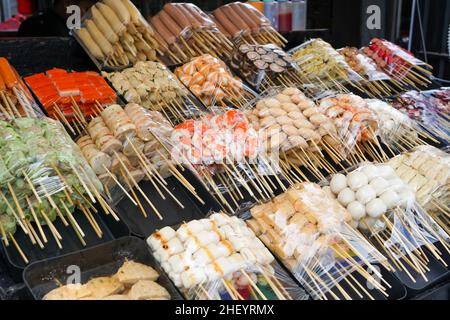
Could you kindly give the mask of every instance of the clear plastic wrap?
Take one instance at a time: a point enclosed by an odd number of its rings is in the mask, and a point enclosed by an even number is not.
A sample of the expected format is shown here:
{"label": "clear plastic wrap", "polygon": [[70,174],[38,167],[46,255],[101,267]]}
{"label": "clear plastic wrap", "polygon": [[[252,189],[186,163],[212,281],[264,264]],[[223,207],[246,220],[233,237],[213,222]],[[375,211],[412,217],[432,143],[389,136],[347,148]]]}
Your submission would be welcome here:
{"label": "clear plastic wrap", "polygon": [[73,31],[73,35],[88,54],[100,70],[104,70],[105,68],[119,70],[123,68],[134,64],[138,61],[157,61],[157,52],[160,52],[160,46],[156,40],[154,31],[130,0],[102,0],[95,5],[83,16],[81,29]]}
{"label": "clear plastic wrap", "polygon": [[[79,149],[73,142],[60,123],[48,118],[37,119],[33,118],[18,118],[9,123],[4,121],[0,122],[1,177],[0,204],[0,227],[3,240],[7,245],[10,238],[26,263],[28,260],[13,237],[17,225],[28,235],[32,243],[43,247],[47,241],[40,225],[48,225],[53,236],[61,248],[60,236],[53,223],[58,216],[66,226],[71,225],[83,244],[83,232],[78,225],[72,214],[77,206],[85,210],[97,201],[103,205],[101,194],[103,190],[102,185],[83,157]],[[37,225],[38,232],[33,225]]]}
{"label": "clear plastic wrap", "polygon": [[273,256],[264,245],[246,225],[245,222],[235,217],[231,217],[223,213],[214,213],[204,219],[191,221],[175,228],[166,227],[152,234],[147,240],[153,254],[169,277],[180,290],[187,299],[212,300],[306,300],[308,296],[303,289],[297,286],[283,269],[278,265]]}
{"label": "clear plastic wrap", "polygon": [[272,87],[283,85],[284,86],[296,86],[303,83],[300,79],[298,67],[294,64],[291,56],[279,47],[273,44],[262,45],[248,44],[243,43],[237,46],[234,50],[230,64],[233,69],[240,74],[240,76],[259,91],[262,92]]}
{"label": "clear plastic wrap", "polygon": [[429,79],[432,73],[424,67],[429,67],[426,63],[414,57],[411,53],[400,47],[386,40],[374,38],[371,41],[368,47],[362,48],[362,52],[376,63],[378,67],[390,76],[393,80],[395,85],[400,88],[414,87],[418,85],[426,87],[432,82]]}
{"label": "clear plastic wrap", "polygon": [[359,81],[364,83],[365,79],[352,69],[347,63],[344,57],[341,55],[328,43],[319,38],[312,39],[289,51],[292,56],[294,62],[300,70],[303,83],[310,83],[321,86],[325,89],[331,88],[340,91],[346,92],[344,85],[349,84],[357,87],[364,92],[361,86],[358,85]]}
{"label": "clear plastic wrap", "polygon": [[[420,125],[424,132],[428,132],[435,137],[443,141],[450,141],[449,123],[450,121],[448,114],[449,110],[448,104],[441,102],[442,100],[433,96],[431,92],[427,92],[409,91],[395,98],[392,103],[393,107],[408,115],[411,119],[415,120],[418,125]],[[427,137],[430,139],[436,141],[433,137]]]}
{"label": "clear plastic wrap", "polygon": [[415,192],[417,201],[433,218],[448,234],[450,227],[448,216],[450,212],[447,204],[450,202],[450,191],[449,187],[450,179],[450,157],[448,153],[448,149],[441,150],[431,146],[419,146],[390,160],[387,164],[395,170],[400,178],[412,188]]}
{"label": "clear plastic wrap", "polygon": [[177,64],[186,62],[190,59],[200,55],[210,53],[216,56],[225,57],[229,56],[232,49],[232,44],[218,28],[214,21],[210,17],[194,4],[188,3],[166,3],[164,7],[157,15],[150,18],[150,22],[155,30],[157,39],[161,47],[162,52],[171,64]]}
{"label": "clear plastic wrap", "polygon": [[399,176],[391,166],[384,164],[363,163],[356,167],[351,168],[345,172],[334,175],[329,179],[329,186],[325,186],[324,190],[336,198],[339,203],[346,207],[352,219],[350,224],[361,231],[371,243],[381,248],[384,253],[398,269],[405,272],[414,281],[405,264],[407,264],[427,281],[426,274],[426,262],[421,259],[422,247],[428,248],[436,258],[445,264],[435,243],[439,242],[448,250],[448,242],[450,238],[446,233],[431,217],[427,215],[417,202],[415,190],[405,183],[405,179],[417,179],[411,170]]}
{"label": "clear plastic wrap", "polygon": [[57,68],[23,78],[37,97],[44,108],[48,116],[60,121],[69,128],[73,134],[80,134],[85,125],[86,120],[98,113],[98,109],[117,101],[117,96],[115,92],[108,84],[101,75],[95,72],[69,72],[65,70]]}
{"label": "clear plastic wrap", "polygon": [[129,193],[134,187],[140,192],[142,191],[137,186],[142,179],[150,180],[159,189],[167,191],[165,179],[172,174],[169,169],[169,159],[167,151],[161,143],[159,139],[167,139],[172,133],[172,126],[162,114],[156,111],[149,111],[137,104],[131,103],[122,108],[118,105],[112,105],[104,109],[99,116],[93,118],[87,126],[87,134],[78,139],[77,143],[86,159],[105,187],[105,192],[113,204],[117,203],[125,194],[136,206],[140,203],[136,198],[134,191]]}
{"label": "clear plastic wrap", "polygon": [[117,91],[124,97],[127,102],[139,104],[145,108],[150,110],[163,112],[168,119],[174,119],[178,121],[191,117],[200,110],[193,101],[194,100],[187,89],[181,84],[173,73],[165,66],[159,62],[145,61],[147,62],[137,62],[133,67],[125,69],[120,72],[102,73],[112,84]]}
{"label": "clear plastic wrap", "polygon": [[[295,185],[286,192],[274,198],[270,202],[253,207],[250,211],[250,216],[247,223],[263,243],[271,249],[289,269],[300,283],[307,289],[314,299],[340,299],[335,292],[339,292],[346,299],[351,299],[349,294],[341,289],[340,282],[356,270],[361,271],[362,265],[380,275],[374,265],[378,263],[387,266],[386,258],[348,225],[351,220],[351,216],[345,208],[327,194],[319,185],[311,183],[301,183]],[[379,290],[384,288],[384,284],[378,283],[374,287]],[[364,275],[368,282],[374,282],[370,276]]]}
{"label": "clear plastic wrap", "polygon": [[281,47],[283,47],[288,41],[273,28],[269,20],[253,6],[246,3],[238,2],[223,5],[212,12],[212,16],[216,24],[223,34],[224,34],[234,43],[257,43],[263,45],[273,43]]}
{"label": "clear plastic wrap", "polygon": [[183,84],[207,107],[218,105],[225,106],[234,106],[244,108],[248,105],[249,101],[255,99],[257,94],[243,84],[242,80],[234,76],[223,61],[208,54],[191,59],[191,61],[177,68],[175,73]]}
{"label": "clear plastic wrap", "polygon": [[0,120],[4,120],[8,121],[18,117],[42,117],[43,114],[26,86],[23,82],[15,69],[11,65],[6,58],[0,56]]}

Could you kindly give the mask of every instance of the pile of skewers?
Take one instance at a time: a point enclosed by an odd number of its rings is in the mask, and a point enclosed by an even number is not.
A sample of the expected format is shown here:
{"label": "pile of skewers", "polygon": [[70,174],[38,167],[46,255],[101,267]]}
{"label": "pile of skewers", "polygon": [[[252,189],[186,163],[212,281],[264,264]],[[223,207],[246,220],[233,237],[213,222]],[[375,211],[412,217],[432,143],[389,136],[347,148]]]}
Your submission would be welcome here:
{"label": "pile of skewers", "polygon": [[118,105],[112,105],[104,109],[98,117],[93,118],[87,127],[88,135],[82,136],[77,142],[87,160],[102,183],[106,193],[111,202],[116,203],[124,196],[128,197],[135,206],[139,207],[144,217],[148,216],[140,200],[137,196],[137,192],[144,198],[146,202],[155,213],[160,220],[164,218],[139,185],[140,181],[144,179],[151,182],[164,201],[167,195],[183,209],[184,206],[167,187],[167,183],[164,179],[172,175],[179,179],[198,198],[192,186],[182,178],[177,168],[172,164],[168,153],[162,144],[161,140],[165,140],[170,137],[172,130],[170,123],[159,113],[155,111],[149,111],[138,105],[131,103],[122,108]]}
{"label": "pile of skewers", "polygon": [[168,291],[157,282],[159,275],[152,267],[132,261],[125,261],[113,276],[109,277],[96,277],[91,279],[86,283],[68,284],[57,288],[47,293],[42,300],[112,300],[116,301],[123,300],[170,300],[170,295]]}
{"label": "pile of skewers", "polygon": [[6,58],[0,56],[0,114],[2,120],[10,120],[17,117],[30,116],[35,116],[40,113],[38,107],[15,69],[11,65]]}
{"label": "pile of skewers", "polygon": [[[369,92],[373,95],[378,97],[389,96],[397,92],[394,83],[390,83],[391,79],[373,60],[354,47],[346,47],[338,50],[338,52],[343,56],[350,67],[365,80],[361,83],[365,88]],[[403,90],[403,87],[399,87],[398,90]]]}
{"label": "pile of skewers", "polygon": [[[365,288],[365,283],[359,283],[352,274],[354,272],[360,275],[377,290],[387,296],[386,289],[389,285],[383,278],[379,270],[378,263],[388,270],[392,269],[383,255],[347,224],[352,220],[348,211],[326,193],[319,185],[311,183],[301,183],[294,186],[284,193],[276,197],[272,201],[250,208],[251,219],[246,221],[248,225],[265,245],[278,256],[300,282],[315,299],[341,299],[352,300],[350,294],[342,288],[344,283],[350,287],[360,298],[366,297],[374,300],[373,296]],[[370,273],[376,274],[378,282]]]}
{"label": "pile of skewers", "polygon": [[120,72],[102,73],[112,84],[115,89],[124,97],[127,102],[139,104],[145,108],[150,110],[163,112],[169,120],[170,118],[183,119],[187,110],[186,103],[190,102],[190,106],[195,108],[195,104],[189,98],[188,92],[166,66],[158,62],[146,61],[148,62],[138,62],[132,67],[126,69]]}
{"label": "pile of skewers", "polygon": [[[384,164],[375,165],[368,163],[362,163],[354,170],[341,174],[336,174],[331,178],[329,191],[330,197],[334,195],[341,204],[346,206],[353,219],[351,223],[354,228],[358,228],[373,245],[379,247],[392,264],[396,270],[403,272],[414,282],[416,281],[411,272],[413,271],[422,276],[424,280],[428,282],[426,274],[429,270],[428,265],[429,261],[422,248],[427,248],[432,256],[446,266],[442,251],[450,252],[448,241],[450,237],[417,203],[415,191],[425,186],[426,180],[423,176],[415,174],[414,170],[402,170],[396,172],[392,167]],[[403,178],[399,177],[398,172],[402,174]],[[437,248],[439,243],[443,249]],[[410,181],[407,185],[405,181]]]}
{"label": "pile of skewers", "polygon": [[80,134],[85,127],[86,119],[94,115],[98,109],[106,105],[116,102],[117,96],[115,92],[101,76],[95,72],[70,72],[60,69],[52,69],[45,72],[23,78],[37,97],[44,108],[48,116],[60,121],[68,127],[74,135],[76,133]]}
{"label": "pile of skewers", "polygon": [[397,174],[404,183],[409,185],[415,193],[417,201],[448,234],[450,233],[450,224],[449,222],[450,210],[448,206],[450,199],[449,185],[450,181],[450,158],[447,153],[434,147],[428,146],[420,146],[391,159],[387,164],[395,170]]}
{"label": "pile of skewers", "polygon": [[280,268],[275,262],[272,254],[247,226],[243,221],[235,217],[230,217],[222,213],[214,213],[210,217],[185,223],[178,228],[165,227],[151,235],[147,241],[155,257],[177,287],[184,293],[185,297],[191,299],[218,300],[260,300],[275,299],[284,300],[299,299],[302,295],[301,289],[294,298],[288,291],[290,283],[284,279],[280,279],[278,274],[282,272],[273,268]]}
{"label": "pile of skewers", "polygon": [[121,68],[140,61],[145,61],[149,60],[154,61],[157,59],[157,50],[159,53],[159,45],[155,37],[154,31],[148,24],[142,16],[139,11],[130,0],[102,0],[92,7],[84,18],[83,23],[83,27],[74,33],[77,39],[91,56],[100,68],[109,67]]}
{"label": "pile of skewers", "polygon": [[151,18],[149,20],[155,31],[155,36],[161,48],[162,53],[174,64],[182,63],[200,55],[209,53],[215,56],[229,56],[232,49],[232,44],[219,30],[213,20],[199,8],[193,4],[189,3],[167,3],[159,13]]}
{"label": "pile of skewers", "polygon": [[374,38],[371,41],[368,47],[362,48],[363,53],[373,60],[377,65],[377,66],[391,77],[397,87],[410,87],[417,88],[416,85],[426,87],[432,82],[428,79],[432,73],[424,67],[431,68],[431,66],[414,57],[413,54],[398,46],[386,40]]}
{"label": "pile of skewers", "polygon": [[263,45],[272,43],[282,47],[287,43],[287,40],[273,28],[270,21],[264,15],[251,5],[239,2],[234,2],[220,7],[213,11],[212,16],[220,31],[235,43],[259,44],[263,44]]}
{"label": "pile of skewers", "polygon": [[248,101],[254,98],[254,96],[249,89],[244,87],[242,80],[233,76],[227,66],[223,61],[208,54],[191,59],[191,61],[177,68],[175,73],[183,84],[207,107],[218,105],[227,106],[227,104],[238,106],[243,108]]}
{"label": "pile of skewers", "polygon": [[297,86],[303,83],[300,79],[297,68],[292,62],[292,57],[277,46],[272,44],[263,45],[241,44],[234,52],[232,57],[231,64],[232,68],[239,72],[245,80],[260,91],[267,90],[268,88],[281,85],[286,86]]}
{"label": "pile of skewers", "polygon": [[28,259],[14,238],[14,233],[17,225],[28,236],[32,244],[43,248],[48,241],[43,225],[47,226],[59,248],[62,248],[61,242],[62,238],[54,224],[55,219],[59,218],[65,226],[71,226],[82,244],[86,245],[84,232],[80,227],[73,214],[76,208],[80,208],[88,220],[98,237],[102,238],[102,232],[91,210],[97,212],[92,203],[99,203],[107,214],[111,214],[118,220],[117,216],[102,197],[102,185],[86,162],[76,146],[60,124],[50,119],[17,118],[10,123],[0,122],[1,177],[0,204],[0,229],[3,241],[7,247],[11,240],[25,262],[28,263]]}

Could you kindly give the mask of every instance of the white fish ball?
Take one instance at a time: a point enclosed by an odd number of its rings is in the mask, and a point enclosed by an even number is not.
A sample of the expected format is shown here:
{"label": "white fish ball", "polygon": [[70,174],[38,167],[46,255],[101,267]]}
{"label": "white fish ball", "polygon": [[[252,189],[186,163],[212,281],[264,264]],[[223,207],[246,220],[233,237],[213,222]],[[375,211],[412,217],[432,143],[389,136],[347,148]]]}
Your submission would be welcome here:
{"label": "white fish ball", "polygon": [[349,212],[353,219],[354,220],[358,221],[363,218],[364,218],[366,214],[365,207],[363,204],[357,201],[352,201],[347,207],[348,212]]}
{"label": "white fish ball", "polygon": [[376,195],[378,196],[385,192],[389,186],[389,184],[387,180],[381,177],[376,177],[371,181],[369,185],[376,191]]}
{"label": "white fish ball", "polygon": [[396,177],[396,178],[388,180],[391,190],[396,191],[398,191],[397,192],[406,187],[406,184],[398,177]]}
{"label": "white fish ball", "polygon": [[377,168],[378,176],[388,179],[391,178],[396,177],[396,174],[394,169],[388,165],[378,165]]}
{"label": "white fish ball", "polygon": [[400,198],[398,194],[394,191],[389,190],[380,195],[380,200],[382,200],[384,202],[388,209],[392,209],[393,208],[400,202]]}
{"label": "white fish ball", "polygon": [[338,200],[343,206],[347,206],[347,205],[355,200],[355,193],[349,188],[345,188],[340,192],[338,196]]}
{"label": "white fish ball", "polygon": [[377,198],[372,200],[366,205],[366,211],[369,216],[373,218],[379,218],[384,214],[385,214],[387,210],[387,206],[386,205],[381,199]]}
{"label": "white fish ball", "polygon": [[362,187],[356,192],[356,199],[364,205],[376,198],[376,192],[373,187],[370,186],[370,185],[366,185]]}
{"label": "white fish ball", "polygon": [[366,176],[367,177],[369,181],[373,179],[378,176],[377,171],[377,170],[376,166],[372,164],[367,164],[369,165],[364,166],[361,170]]}
{"label": "white fish ball", "polygon": [[339,194],[341,191],[347,187],[347,179],[345,175],[341,174],[335,174],[331,180],[330,183],[330,187],[332,192],[336,194]]}
{"label": "white fish ball", "polygon": [[350,173],[347,178],[347,183],[350,188],[354,191],[356,191],[362,187],[368,184],[368,180],[367,176],[363,173],[358,171],[353,171],[355,172]]}

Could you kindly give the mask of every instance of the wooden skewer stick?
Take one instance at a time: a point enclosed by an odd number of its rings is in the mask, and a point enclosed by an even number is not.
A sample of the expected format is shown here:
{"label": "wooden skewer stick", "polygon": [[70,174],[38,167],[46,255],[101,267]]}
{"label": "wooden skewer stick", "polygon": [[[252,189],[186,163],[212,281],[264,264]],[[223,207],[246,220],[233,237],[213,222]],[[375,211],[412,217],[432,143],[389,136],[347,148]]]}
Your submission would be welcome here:
{"label": "wooden skewer stick", "polygon": [[34,195],[40,204],[42,201],[38,194],[38,193],[33,184],[28,176],[25,172],[26,171],[22,170],[23,176],[24,174],[25,179],[29,185]]}
{"label": "wooden skewer stick", "polygon": [[135,192],[133,187],[130,182],[122,168],[120,168],[121,174],[124,179],[126,184],[128,187],[133,197],[136,201],[138,204],[139,209],[140,209],[144,217],[147,218],[148,216],[141,202]]}
{"label": "wooden skewer stick", "polygon": [[245,276],[250,283],[251,285],[256,291],[263,299],[264,300],[268,300],[267,298],[259,288],[254,282],[252,278],[242,269],[241,268],[241,273]]}
{"label": "wooden skewer stick", "polygon": [[36,213],[30,200],[27,195],[25,198],[34,220],[38,228],[40,234],[44,242],[45,243],[49,242],[48,241],[44,231],[43,230],[41,224],[38,219]]}
{"label": "wooden skewer stick", "polygon": [[96,203],[96,200],[87,186],[85,182],[82,178],[78,171],[71,162],[70,165],[70,166],[73,171],[77,177],[93,203]]}
{"label": "wooden skewer stick", "polygon": [[233,300],[239,300],[235,295],[233,291],[229,288],[228,284],[225,279],[222,278],[221,280],[226,290],[232,299]]}
{"label": "wooden skewer stick", "polygon": [[81,209],[83,213],[88,220],[94,230],[99,238],[101,238],[103,237],[103,233],[92,214],[91,214],[85,206],[80,203],[78,205]]}
{"label": "wooden skewer stick", "polygon": [[33,227],[30,221],[26,220],[26,222],[31,233],[32,234],[35,241],[39,246],[42,250],[44,247],[44,245],[36,232]]}
{"label": "wooden skewer stick", "polygon": [[28,230],[24,225],[22,220],[18,215],[16,211],[15,211],[10,203],[2,191],[0,191],[0,195],[5,203],[7,204],[7,206],[14,216],[14,217],[19,225],[21,227],[25,234],[28,234],[29,231]]}
{"label": "wooden skewer stick", "polygon": [[134,199],[127,191],[118,180],[114,174],[110,172],[108,168],[107,167],[103,165],[104,170],[108,173],[108,174],[127,196],[132,202],[135,206],[138,206],[138,204]]}
{"label": "wooden skewer stick", "polygon": [[0,230],[2,238],[6,247],[10,246],[9,245],[8,237],[7,236],[2,223],[0,221]]}
{"label": "wooden skewer stick", "polygon": [[26,265],[27,263],[28,265],[29,261],[28,259],[21,248],[15,239],[11,232],[9,232],[9,236],[11,239],[11,240],[19,253]]}
{"label": "wooden skewer stick", "polygon": [[[7,184],[9,191],[11,194],[16,207],[19,213],[20,220],[22,221],[24,228],[25,226],[24,231],[26,230],[26,232],[25,232],[28,236],[32,237],[32,235],[30,235],[29,230],[25,222],[26,218],[21,206],[18,200],[17,196],[14,191],[9,181]],[[6,197],[3,198],[6,200]]]}
{"label": "wooden skewer stick", "polygon": [[56,204],[51,196],[46,189],[45,185],[41,183],[41,187],[44,191],[45,196],[49,202],[52,207],[53,208],[55,209],[57,213],[66,228],[69,225],[67,221],[62,213],[60,209]]}

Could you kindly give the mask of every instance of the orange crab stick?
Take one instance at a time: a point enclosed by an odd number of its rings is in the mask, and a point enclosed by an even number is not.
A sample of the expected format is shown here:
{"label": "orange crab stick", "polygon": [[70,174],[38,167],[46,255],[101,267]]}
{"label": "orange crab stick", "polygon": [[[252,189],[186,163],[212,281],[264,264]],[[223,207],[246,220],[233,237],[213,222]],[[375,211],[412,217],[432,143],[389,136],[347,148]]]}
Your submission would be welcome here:
{"label": "orange crab stick", "polygon": [[6,86],[6,87],[10,89],[14,87],[18,84],[18,79],[14,70],[11,66],[6,58],[2,57],[0,57],[0,75],[1,75]]}

